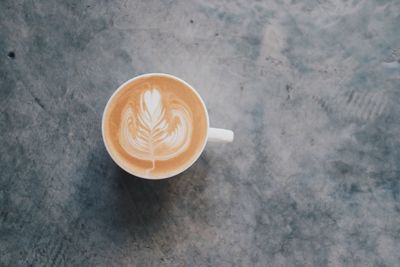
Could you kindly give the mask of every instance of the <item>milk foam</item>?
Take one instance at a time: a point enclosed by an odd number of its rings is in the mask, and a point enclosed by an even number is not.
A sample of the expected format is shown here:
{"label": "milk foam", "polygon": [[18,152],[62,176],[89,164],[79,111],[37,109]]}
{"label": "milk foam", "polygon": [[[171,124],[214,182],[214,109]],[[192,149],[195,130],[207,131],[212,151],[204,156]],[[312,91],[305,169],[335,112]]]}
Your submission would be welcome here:
{"label": "milk foam", "polygon": [[193,117],[191,109],[182,101],[172,94],[164,93],[156,88],[152,88],[142,92],[142,94],[136,99],[129,101],[122,111],[121,116],[121,122],[118,135],[120,145],[130,156],[143,160],[152,161],[152,167],[146,170],[147,174],[155,168],[155,162],[158,160],[166,160],[174,158],[184,152],[189,146],[191,142],[193,127]]}

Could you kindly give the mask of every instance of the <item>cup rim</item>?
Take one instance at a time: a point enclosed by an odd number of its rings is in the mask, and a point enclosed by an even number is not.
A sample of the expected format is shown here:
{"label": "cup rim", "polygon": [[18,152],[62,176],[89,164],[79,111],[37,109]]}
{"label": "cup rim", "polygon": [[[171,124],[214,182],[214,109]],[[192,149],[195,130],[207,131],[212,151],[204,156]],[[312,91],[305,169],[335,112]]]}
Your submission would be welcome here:
{"label": "cup rim", "polygon": [[[153,72],[155,73],[147,73],[136,76],[126,81],[117,88],[112,94],[108,100],[106,105],[103,111],[102,118],[102,139],[108,153],[114,162],[121,168],[125,171],[134,176],[145,179],[152,180],[158,180],[170,178],[175,176],[185,171],[193,165],[198,159],[201,155],[205,148],[207,141],[208,134],[210,126],[209,119],[209,115],[205,103],[200,95],[190,84],[183,80],[171,74]],[[107,143],[105,136],[105,115],[112,101],[116,94],[120,91],[128,84],[132,82],[141,78],[149,77],[152,76],[159,76],[168,78],[176,80],[184,84],[188,88],[197,96],[201,103],[206,117],[207,126],[206,129],[205,137],[203,141],[202,148],[195,155],[192,160],[188,165],[184,167],[179,169],[171,174],[163,176],[157,177],[148,176],[137,173],[123,165],[120,160],[112,152]]]}

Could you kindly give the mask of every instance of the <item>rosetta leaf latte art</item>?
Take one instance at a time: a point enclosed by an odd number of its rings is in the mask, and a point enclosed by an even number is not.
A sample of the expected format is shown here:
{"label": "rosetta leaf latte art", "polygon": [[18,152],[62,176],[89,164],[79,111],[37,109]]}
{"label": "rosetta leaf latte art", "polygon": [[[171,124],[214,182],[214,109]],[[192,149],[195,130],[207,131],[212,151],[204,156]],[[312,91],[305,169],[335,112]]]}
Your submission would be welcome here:
{"label": "rosetta leaf latte art", "polygon": [[122,112],[122,120],[120,132],[120,144],[128,154],[136,158],[152,162],[152,167],[147,170],[147,173],[155,169],[155,162],[158,160],[167,160],[177,156],[186,150],[190,143],[192,122],[190,112],[186,105],[176,99],[168,101],[163,98],[158,89],[152,89],[144,92],[140,97],[138,103],[129,104]]}

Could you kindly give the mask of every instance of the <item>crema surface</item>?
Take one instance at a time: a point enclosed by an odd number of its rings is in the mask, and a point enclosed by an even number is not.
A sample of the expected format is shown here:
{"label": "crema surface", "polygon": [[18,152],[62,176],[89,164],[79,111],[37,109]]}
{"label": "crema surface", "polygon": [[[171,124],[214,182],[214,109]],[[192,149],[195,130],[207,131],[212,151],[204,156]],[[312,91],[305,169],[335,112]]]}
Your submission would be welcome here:
{"label": "crema surface", "polygon": [[155,178],[166,176],[185,169],[201,152],[206,138],[208,124],[203,104],[197,95],[185,84],[175,79],[160,75],[151,75],[142,77],[128,83],[111,98],[104,115],[104,139],[113,158],[126,169],[138,175]]}

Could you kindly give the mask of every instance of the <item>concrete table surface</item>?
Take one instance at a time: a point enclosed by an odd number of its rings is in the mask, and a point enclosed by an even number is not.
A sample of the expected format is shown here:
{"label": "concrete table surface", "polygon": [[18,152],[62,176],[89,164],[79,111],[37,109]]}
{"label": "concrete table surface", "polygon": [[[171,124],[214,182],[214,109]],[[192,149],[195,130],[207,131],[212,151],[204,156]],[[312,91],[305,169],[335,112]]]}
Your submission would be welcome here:
{"label": "concrete table surface", "polygon": [[[0,0],[0,266],[400,266],[400,2],[396,0],[360,0],[182,1],[76,0],[66,1]],[[212,126],[234,129],[236,136],[232,145],[211,144],[193,167],[177,177],[161,181],[147,181],[128,175],[114,164],[103,146],[100,129],[100,120],[106,101],[118,85],[130,78],[146,72],[164,72],[176,75],[196,87],[208,105]]]}

